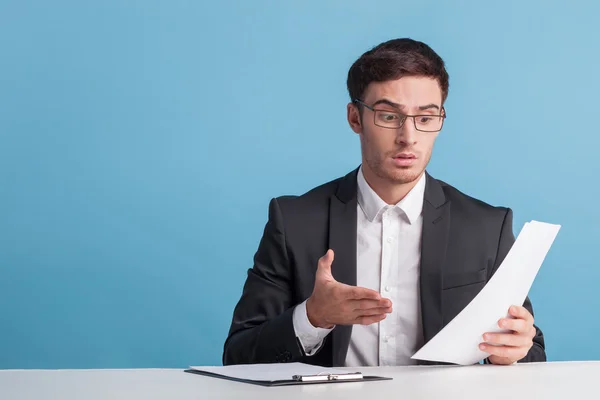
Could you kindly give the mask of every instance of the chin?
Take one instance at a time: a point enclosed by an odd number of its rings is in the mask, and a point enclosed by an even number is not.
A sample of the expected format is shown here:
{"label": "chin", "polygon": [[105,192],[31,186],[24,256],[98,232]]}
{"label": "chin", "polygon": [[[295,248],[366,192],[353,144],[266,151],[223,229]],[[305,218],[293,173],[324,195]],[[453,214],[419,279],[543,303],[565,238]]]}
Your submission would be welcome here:
{"label": "chin", "polygon": [[387,172],[386,174],[389,180],[393,181],[395,183],[401,184],[405,184],[413,182],[418,179],[421,175],[423,171],[412,167],[411,168],[401,169],[395,168],[392,170]]}

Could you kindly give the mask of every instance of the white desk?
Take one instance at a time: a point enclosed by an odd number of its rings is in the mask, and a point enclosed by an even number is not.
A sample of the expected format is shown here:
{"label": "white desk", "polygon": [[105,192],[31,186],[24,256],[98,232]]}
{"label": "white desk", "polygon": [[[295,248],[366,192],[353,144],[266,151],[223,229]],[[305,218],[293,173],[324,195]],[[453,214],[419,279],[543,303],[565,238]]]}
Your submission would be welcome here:
{"label": "white desk", "polygon": [[548,363],[515,365],[506,367],[487,365],[463,367],[408,367],[362,368],[363,373],[390,376],[395,380],[389,381],[311,385],[288,387],[264,387],[205,377],[171,369],[107,370],[0,370],[0,400],[44,400],[49,399],[72,400],[119,399],[137,400],[158,399],[258,399],[269,400],[322,399],[369,400],[384,399],[388,400],[453,399],[467,400],[476,399],[528,400],[541,399],[600,399],[600,362],[574,362],[570,363]]}

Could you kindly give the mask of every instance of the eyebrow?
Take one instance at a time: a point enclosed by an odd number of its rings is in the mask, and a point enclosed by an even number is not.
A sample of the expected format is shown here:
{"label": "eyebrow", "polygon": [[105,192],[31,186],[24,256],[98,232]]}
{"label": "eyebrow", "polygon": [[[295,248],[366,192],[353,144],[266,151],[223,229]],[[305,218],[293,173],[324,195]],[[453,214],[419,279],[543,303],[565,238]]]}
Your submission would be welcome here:
{"label": "eyebrow", "polygon": [[[380,104],[384,104],[400,110],[405,107],[402,105],[394,102],[387,99],[380,99],[375,102],[372,106],[373,107]],[[425,110],[432,109],[436,108],[435,109],[439,110],[440,108],[438,105],[431,103],[430,104],[419,106],[419,110],[423,111]]]}
{"label": "eyebrow", "polygon": [[425,110],[434,108],[438,110],[441,108],[435,104],[432,103],[424,106],[419,106],[420,111],[421,110]]}

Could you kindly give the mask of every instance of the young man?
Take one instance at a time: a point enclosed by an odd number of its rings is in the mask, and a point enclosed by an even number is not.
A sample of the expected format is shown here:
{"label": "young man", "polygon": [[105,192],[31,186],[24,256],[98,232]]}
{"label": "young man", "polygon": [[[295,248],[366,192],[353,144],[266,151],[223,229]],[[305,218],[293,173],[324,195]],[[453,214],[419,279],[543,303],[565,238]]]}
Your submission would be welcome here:
{"label": "young man", "polygon": [[[302,362],[326,366],[399,365],[415,364],[410,357],[435,335],[471,301],[495,272],[514,242],[511,209],[491,206],[468,196],[425,172],[435,140],[446,116],[444,106],[450,84],[443,60],[426,44],[408,39],[398,39],[383,43],[362,55],[350,68],[347,83],[351,102],[346,106],[349,126],[361,139],[362,165],[347,175],[318,187],[301,196],[285,196],[270,200],[268,221],[240,300],[235,309],[223,356],[223,364],[289,362]],[[515,305],[508,310],[513,318],[501,319],[498,325],[511,333],[483,335],[481,349],[490,354],[486,362],[497,364],[520,362],[546,361],[543,334],[534,324],[531,304],[528,298],[523,305]]]}

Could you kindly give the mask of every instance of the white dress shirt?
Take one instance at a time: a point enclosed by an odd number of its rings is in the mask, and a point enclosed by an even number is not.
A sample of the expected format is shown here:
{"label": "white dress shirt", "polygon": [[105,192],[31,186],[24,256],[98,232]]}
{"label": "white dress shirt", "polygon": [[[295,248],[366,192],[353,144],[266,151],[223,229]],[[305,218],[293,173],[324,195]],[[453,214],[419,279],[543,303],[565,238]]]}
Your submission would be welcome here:
{"label": "white dress shirt", "polygon": [[[358,172],[357,223],[357,285],[378,291],[385,297],[392,301],[393,311],[387,318],[377,324],[353,326],[348,352],[345,361],[345,366],[387,366],[416,364],[410,357],[423,345],[419,282],[420,270],[420,252],[423,221],[422,212],[426,179],[424,173],[412,190],[397,205],[388,205],[375,193],[365,180],[361,167]],[[306,301],[295,307],[293,314],[293,323],[296,334],[307,355],[314,355],[332,329],[316,328],[309,322],[306,311]]]}

